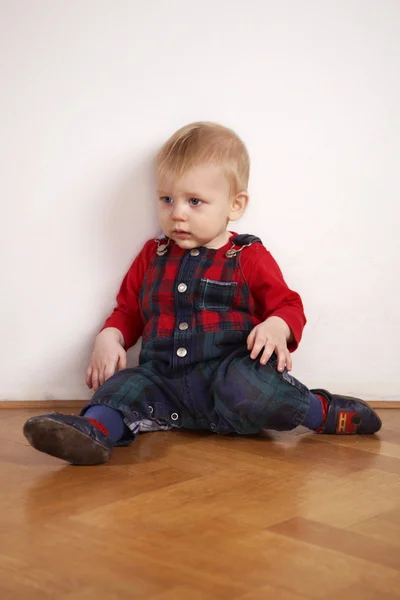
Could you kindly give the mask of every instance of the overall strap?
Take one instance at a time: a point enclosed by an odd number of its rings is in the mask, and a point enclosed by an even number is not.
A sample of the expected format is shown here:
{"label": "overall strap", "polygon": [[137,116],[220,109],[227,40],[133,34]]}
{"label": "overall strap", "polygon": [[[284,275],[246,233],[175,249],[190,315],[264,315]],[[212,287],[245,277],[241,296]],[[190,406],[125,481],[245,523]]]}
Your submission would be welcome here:
{"label": "overall strap", "polygon": [[[228,251],[225,254],[226,257],[231,258],[235,256],[245,248],[251,245],[255,242],[263,243],[259,237],[249,234],[240,234],[231,239],[232,244]],[[171,239],[164,236],[159,236],[161,237],[154,240],[157,244],[157,250],[156,252],[158,256],[164,256],[168,251]]]}
{"label": "overall strap", "polygon": [[255,242],[263,243],[259,237],[249,234],[241,234],[236,236],[231,240],[232,244],[231,248],[224,255],[229,258],[235,256],[245,248],[251,245]]}

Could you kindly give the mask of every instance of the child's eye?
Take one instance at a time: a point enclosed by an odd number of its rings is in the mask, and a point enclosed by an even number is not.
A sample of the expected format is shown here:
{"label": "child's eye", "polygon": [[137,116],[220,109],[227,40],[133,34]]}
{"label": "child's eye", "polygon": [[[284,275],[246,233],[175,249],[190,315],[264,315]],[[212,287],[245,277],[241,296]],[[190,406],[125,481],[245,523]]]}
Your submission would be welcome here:
{"label": "child's eye", "polygon": [[189,201],[192,206],[197,206],[201,204],[202,202],[202,201],[196,198],[190,198],[190,200]]}
{"label": "child's eye", "polygon": [[161,196],[161,201],[165,204],[171,204],[173,201],[171,197],[167,196],[163,196],[162,198]]}

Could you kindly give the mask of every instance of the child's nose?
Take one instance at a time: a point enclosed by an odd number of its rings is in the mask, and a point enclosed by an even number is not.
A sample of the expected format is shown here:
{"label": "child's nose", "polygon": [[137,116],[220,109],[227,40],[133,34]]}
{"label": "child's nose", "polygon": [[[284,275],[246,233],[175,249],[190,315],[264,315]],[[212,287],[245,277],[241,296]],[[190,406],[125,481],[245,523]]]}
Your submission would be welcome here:
{"label": "child's nose", "polygon": [[182,205],[176,204],[175,205],[172,212],[172,219],[175,221],[181,221],[186,220],[186,213],[185,209]]}

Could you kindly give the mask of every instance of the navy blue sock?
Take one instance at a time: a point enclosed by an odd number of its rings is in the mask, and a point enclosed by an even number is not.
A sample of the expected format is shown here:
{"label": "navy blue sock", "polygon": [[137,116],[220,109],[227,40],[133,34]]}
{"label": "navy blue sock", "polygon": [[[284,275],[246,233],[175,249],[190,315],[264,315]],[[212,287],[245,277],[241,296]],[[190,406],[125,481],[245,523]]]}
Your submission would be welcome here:
{"label": "navy blue sock", "polygon": [[320,398],[314,394],[310,392],[310,403],[309,408],[302,425],[312,430],[317,430],[322,426],[324,419],[324,412],[322,402]]}
{"label": "navy blue sock", "polygon": [[121,413],[107,406],[101,405],[93,405],[85,412],[84,417],[95,420],[96,421],[103,425],[106,430],[108,435],[114,443],[120,440],[123,436],[125,428],[125,424]]}

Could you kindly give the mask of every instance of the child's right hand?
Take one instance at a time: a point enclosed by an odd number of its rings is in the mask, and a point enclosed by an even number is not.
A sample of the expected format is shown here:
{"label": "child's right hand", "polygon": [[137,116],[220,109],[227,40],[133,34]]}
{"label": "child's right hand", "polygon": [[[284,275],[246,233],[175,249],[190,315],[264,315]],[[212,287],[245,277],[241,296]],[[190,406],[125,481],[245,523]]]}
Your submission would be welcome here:
{"label": "child's right hand", "polygon": [[116,372],[126,368],[127,364],[126,356],[126,352],[123,346],[124,340],[120,331],[115,328],[106,328],[97,335],[95,342],[94,348],[86,374],[86,383],[90,389],[96,390],[110,377]]}

